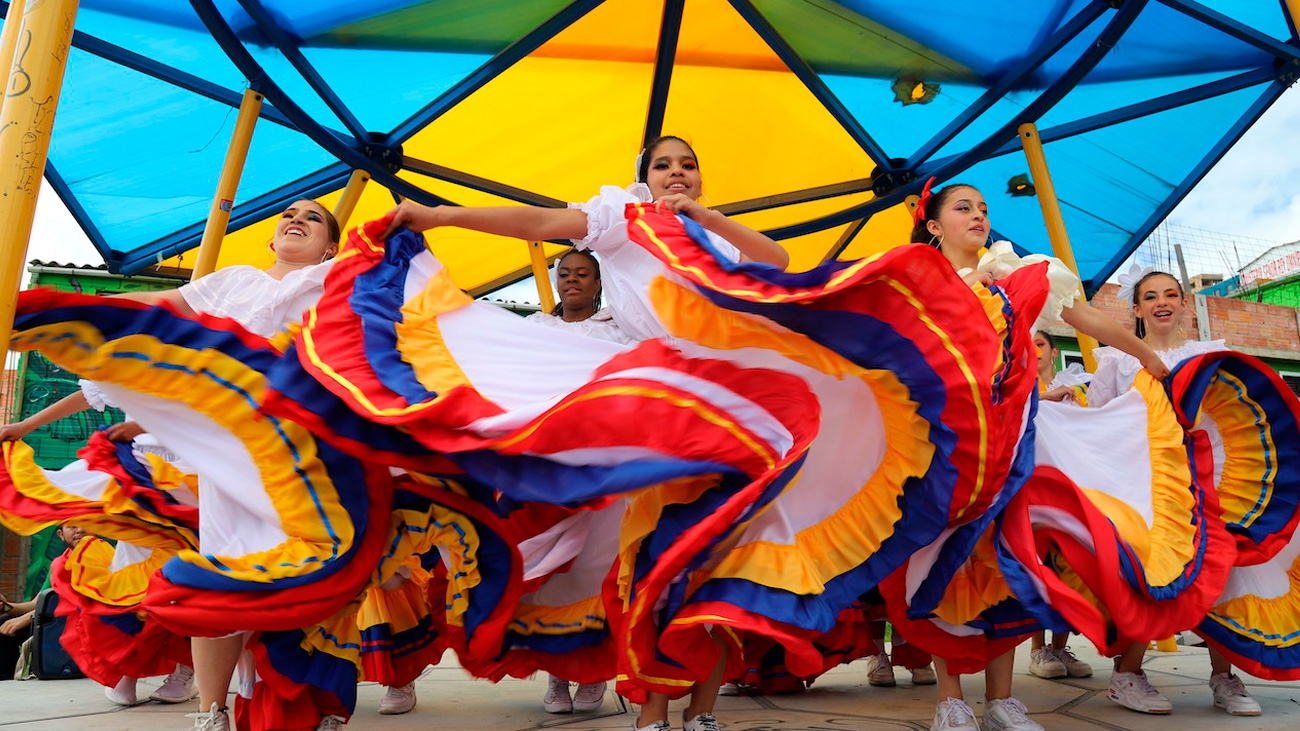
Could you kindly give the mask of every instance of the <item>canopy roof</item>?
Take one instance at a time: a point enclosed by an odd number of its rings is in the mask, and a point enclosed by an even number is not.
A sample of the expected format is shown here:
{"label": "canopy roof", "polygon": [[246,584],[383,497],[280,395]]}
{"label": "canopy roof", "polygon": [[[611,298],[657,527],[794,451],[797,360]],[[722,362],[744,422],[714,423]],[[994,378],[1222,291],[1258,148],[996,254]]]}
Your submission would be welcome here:
{"label": "canopy roof", "polygon": [[[333,201],[353,168],[364,168],[393,192],[429,203],[558,205],[592,196],[601,184],[627,185],[642,141],[663,131],[689,138],[699,155],[709,203],[785,241],[797,269],[831,258],[860,256],[906,242],[909,222],[901,202],[929,176],[975,184],[988,198],[996,234],[1031,252],[1051,252],[1037,198],[1016,195],[1015,177],[1029,172],[1016,131],[1022,122],[1037,122],[1084,283],[1097,288],[1298,75],[1300,48],[1283,0],[1016,0],[925,4],[871,0],[377,0],[342,2],[316,0],[82,0],[47,167],[48,178],[114,271],[135,272],[198,245],[242,92],[249,85],[266,96],[232,218],[222,262],[267,263],[268,218],[299,196]],[[429,241],[463,286],[479,294],[528,275],[528,252],[520,242],[457,231],[436,231]],[[354,221],[381,215],[394,198],[372,183]]]}

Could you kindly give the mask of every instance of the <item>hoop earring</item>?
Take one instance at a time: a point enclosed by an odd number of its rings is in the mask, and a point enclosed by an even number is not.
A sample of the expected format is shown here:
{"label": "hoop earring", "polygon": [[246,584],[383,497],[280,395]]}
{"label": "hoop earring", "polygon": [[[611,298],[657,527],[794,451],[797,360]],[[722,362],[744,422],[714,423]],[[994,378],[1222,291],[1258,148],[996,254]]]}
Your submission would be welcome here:
{"label": "hoop earring", "polygon": [[928,245],[940,250],[943,242],[943,237],[941,236],[933,235],[928,243]]}

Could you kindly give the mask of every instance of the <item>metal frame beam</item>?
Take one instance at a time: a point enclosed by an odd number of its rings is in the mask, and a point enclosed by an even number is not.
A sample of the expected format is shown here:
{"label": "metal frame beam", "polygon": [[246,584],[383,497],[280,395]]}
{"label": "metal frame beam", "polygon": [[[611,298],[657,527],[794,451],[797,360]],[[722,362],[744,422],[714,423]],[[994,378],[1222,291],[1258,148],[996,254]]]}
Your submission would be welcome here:
{"label": "metal frame beam", "polygon": [[850,136],[879,166],[888,167],[891,158],[829,89],[816,72],[787,42],[750,0],[729,0],[730,4],[760,36]]}
{"label": "metal frame beam", "polygon": [[1095,276],[1084,282],[1085,288],[1090,296],[1103,284],[1169,214],[1205,175],[1259,118],[1286,90],[1285,86],[1278,84],[1266,88],[1251,106],[1248,113],[1242,116],[1191,172],[1134,232],[1127,245],[1100,269]]}
{"label": "metal frame beam", "polygon": [[933,175],[943,180],[948,179],[986,157],[1018,134],[1016,129],[1025,122],[1037,120],[1065,96],[1071,88],[1097,65],[1135,20],[1145,5],[1147,0],[1130,0],[1119,9],[1098,38],[1063,74],[1036,99],[984,140],[942,164],[919,170],[917,179],[873,200],[815,220],[798,223],[766,231],[767,235],[779,240],[823,230],[874,214],[904,200],[909,195],[918,194],[926,178]]}
{"label": "metal frame beam", "polygon": [[872,191],[872,183],[870,179],[858,179],[843,182],[739,201],[715,206],[716,210],[728,216],[738,215],[857,193]]}
{"label": "metal frame beam", "polygon": [[301,52],[297,43],[286,34],[268,13],[258,0],[239,0],[240,6],[244,8],[258,28],[271,42],[298,72],[332,112],[352,134],[358,140],[364,142],[369,141],[369,135],[357,117],[352,113]]}
{"label": "metal frame beam", "polygon": [[375,181],[406,197],[426,205],[447,204],[451,202],[422,189],[400,178],[385,165],[347,144],[339,137],[314,121],[265,71],[244,46],[212,0],[190,0],[192,6],[215,40],[226,52],[233,63],[250,81],[251,87],[263,94],[302,132],[348,167],[367,170]]}
{"label": "metal frame beam", "polygon": [[[1093,131],[1102,127],[1118,124],[1237,91],[1278,79],[1277,70],[1271,67],[1265,67],[1157,97],[1148,100],[1056,126],[1040,131],[1040,138],[1044,144]],[[1021,148],[1018,140],[1007,144],[990,154],[990,158],[1018,152]]]}
{"label": "metal frame beam", "polygon": [[656,52],[650,98],[641,146],[645,148],[651,140],[661,135],[677,48],[684,12],[685,0],[665,0]]}
{"label": "metal frame beam", "polygon": [[1026,79],[1032,76],[1043,63],[1094,23],[1111,6],[1104,0],[1095,0],[1077,14],[1063,27],[1005,73],[980,96],[976,101],[963,111],[908,158],[905,168],[913,170],[954,138],[971,123],[1005,96],[1009,92],[1021,86]]}
{"label": "metal frame beam", "polygon": [[407,170],[521,203],[543,207],[560,208],[567,206],[566,202],[519,188],[436,164],[407,156],[403,156],[401,166]]}
{"label": "metal frame beam", "polygon": [[480,67],[395,128],[388,136],[392,144],[400,144],[517,62],[529,54],[603,2],[603,0],[578,0],[567,7],[491,58]]}
{"label": "metal frame beam", "polygon": [[1226,15],[1206,7],[1200,3],[1189,0],[1154,0],[1191,18],[1198,20],[1259,49],[1273,56],[1300,60],[1300,49],[1273,38],[1239,22]]}
{"label": "metal frame beam", "polygon": [[[241,102],[241,93],[230,90],[198,77],[80,31],[74,30],[72,43],[74,47],[101,58],[112,61],[130,69],[231,107],[238,108]],[[259,117],[286,127],[296,129],[283,115],[273,108],[264,108]],[[0,0],[0,18],[6,18],[11,4],[6,0]]]}

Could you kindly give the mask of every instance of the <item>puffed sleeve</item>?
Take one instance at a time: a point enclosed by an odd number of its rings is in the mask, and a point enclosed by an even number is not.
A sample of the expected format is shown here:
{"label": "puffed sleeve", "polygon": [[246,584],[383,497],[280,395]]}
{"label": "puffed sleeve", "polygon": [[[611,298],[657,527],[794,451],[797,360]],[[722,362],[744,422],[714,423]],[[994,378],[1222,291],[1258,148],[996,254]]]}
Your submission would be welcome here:
{"label": "puffed sleeve", "polygon": [[116,406],[105,395],[98,385],[92,381],[81,378],[78,382],[81,392],[91,407],[98,411],[103,412],[105,408]]}
{"label": "puffed sleeve", "polygon": [[1015,252],[1010,242],[1003,240],[993,243],[980,259],[978,270],[989,274],[996,280],[1005,278],[1022,267],[1045,261],[1049,264],[1047,272],[1049,291],[1043,310],[1038,319],[1040,325],[1063,325],[1061,314],[1063,309],[1073,306],[1080,291],[1080,280],[1058,258],[1037,254],[1021,257]]}
{"label": "puffed sleeve", "polygon": [[182,285],[178,290],[185,301],[194,312],[219,312],[221,304],[227,300],[230,287],[235,283],[233,278],[228,274],[235,268],[231,267],[218,270],[208,275]]}
{"label": "puffed sleeve", "polygon": [[[585,203],[570,203],[569,207],[583,211],[587,216],[588,221],[587,234],[584,238],[572,240],[578,249],[588,249],[604,255],[628,240],[620,232],[626,225],[625,208],[628,203],[642,202],[639,197],[628,191],[614,186],[602,186],[600,193]],[[607,235],[611,232],[620,233],[615,236]]]}

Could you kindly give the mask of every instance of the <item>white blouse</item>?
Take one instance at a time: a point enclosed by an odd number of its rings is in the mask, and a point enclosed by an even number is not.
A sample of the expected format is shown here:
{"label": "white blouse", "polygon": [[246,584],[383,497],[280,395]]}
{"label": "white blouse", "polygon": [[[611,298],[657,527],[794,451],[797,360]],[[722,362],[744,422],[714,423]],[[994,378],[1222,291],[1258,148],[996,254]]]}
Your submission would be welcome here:
{"label": "white blouse", "polygon": [[[588,233],[582,240],[572,240],[577,248],[593,250],[600,256],[602,264],[602,291],[613,319],[624,335],[633,342],[668,337],[667,331],[655,314],[647,296],[649,283],[666,272],[664,265],[649,252],[628,240],[625,210],[627,203],[648,202],[648,190],[643,186],[633,186],[632,192],[613,186],[603,186],[599,195],[584,203],[570,203],[569,207],[581,210],[588,216]],[[740,251],[714,232],[706,231],[710,244],[719,255],[733,262],[740,261]]]}
{"label": "white blouse", "polygon": [[332,260],[289,272],[279,281],[260,269],[246,265],[226,267],[180,287],[179,291],[186,302],[196,312],[235,319],[251,332],[269,338],[286,325],[300,322],[304,311],[317,303],[323,293],[323,284],[332,264]]}
{"label": "white blouse", "polygon": [[533,313],[526,318],[529,322],[547,327],[554,328],[605,341],[620,344],[635,344],[635,341],[623,333],[608,310],[602,309],[586,319],[579,321],[566,321],[562,317],[542,312]]}
{"label": "white blouse", "polygon": [[[1089,388],[1088,401],[1090,406],[1099,407],[1132,388],[1137,372],[1143,368],[1138,359],[1113,347],[1099,347],[1094,352],[1097,362],[1097,368]],[[1206,353],[1229,350],[1224,340],[1206,341],[1187,340],[1181,346],[1169,350],[1155,351],[1162,362],[1170,368],[1189,358]]]}
{"label": "white blouse", "polygon": [[[1042,312],[1037,314],[1034,331],[1053,325],[1062,325],[1061,316],[1063,309],[1073,306],[1080,291],[1080,279],[1057,258],[1039,254],[1022,257],[1016,254],[1009,241],[995,241],[982,256],[975,270],[990,274],[995,280],[1005,278],[1020,268],[1045,261],[1049,264],[1047,274],[1049,286],[1049,292]],[[967,268],[959,271],[959,276],[965,277],[971,270]]]}

